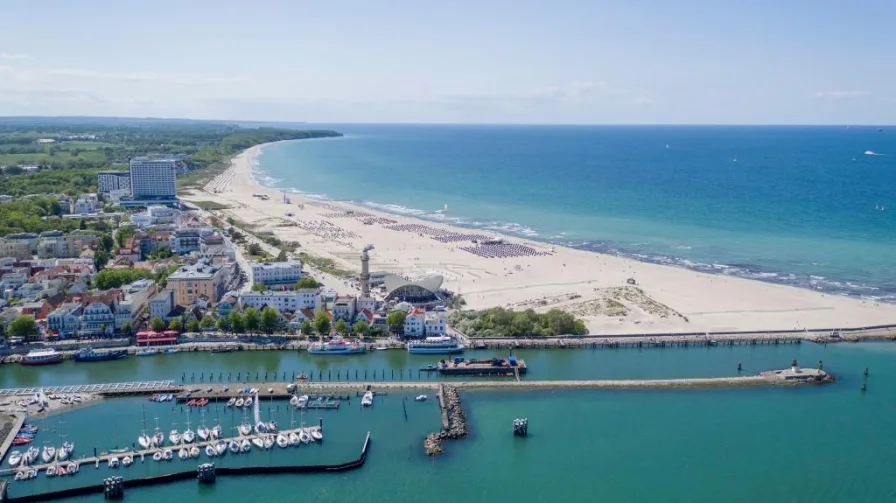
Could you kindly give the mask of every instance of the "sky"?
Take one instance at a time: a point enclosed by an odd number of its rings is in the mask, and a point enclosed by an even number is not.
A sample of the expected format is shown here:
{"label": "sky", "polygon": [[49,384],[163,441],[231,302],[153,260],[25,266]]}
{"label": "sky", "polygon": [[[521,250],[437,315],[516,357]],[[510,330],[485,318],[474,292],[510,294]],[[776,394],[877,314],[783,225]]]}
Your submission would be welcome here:
{"label": "sky", "polygon": [[37,0],[0,2],[0,115],[72,115],[323,122],[647,124],[896,124],[896,29],[896,2],[889,0],[593,0],[509,1],[487,0],[345,0],[339,1],[281,0],[154,0],[150,2]]}

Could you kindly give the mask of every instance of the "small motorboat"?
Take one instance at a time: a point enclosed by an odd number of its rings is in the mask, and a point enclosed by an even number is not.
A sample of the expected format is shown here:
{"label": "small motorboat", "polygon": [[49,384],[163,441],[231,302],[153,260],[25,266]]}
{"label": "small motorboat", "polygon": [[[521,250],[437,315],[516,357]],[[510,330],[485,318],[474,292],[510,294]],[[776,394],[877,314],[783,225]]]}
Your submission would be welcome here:
{"label": "small motorboat", "polygon": [[269,387],[268,389],[268,393],[274,393],[274,389],[273,387]]}
{"label": "small motorboat", "polygon": [[290,405],[292,405],[294,407],[298,407],[299,401],[298,396],[295,396],[295,395],[290,398]]}
{"label": "small motorboat", "polygon": [[258,422],[257,422],[255,426],[255,430],[257,434],[263,434],[267,432],[267,426],[264,422],[260,421]]}
{"label": "small motorboat", "polygon": [[218,455],[223,455],[226,453],[228,446],[227,442],[223,440],[219,440],[215,446],[215,449]]}
{"label": "small motorboat", "polygon": [[180,350],[176,348],[166,348],[163,350],[164,354],[175,354],[180,352]]}
{"label": "small motorboat", "polygon": [[428,398],[426,394],[422,394],[415,397],[415,401],[421,402],[427,400],[427,398]]}
{"label": "small motorboat", "polygon": [[163,459],[167,461],[169,461],[173,459],[174,455],[172,450],[170,449],[165,449],[163,453]]}
{"label": "small motorboat", "polygon": [[244,407],[248,407],[252,406],[253,402],[253,398],[251,397],[247,397],[244,402]]}
{"label": "small motorboat", "polygon": [[276,421],[271,421],[267,423],[266,424],[268,432],[272,433],[277,431],[278,427]]}
{"label": "small motorboat", "polygon": [[368,391],[366,392],[365,392],[362,398],[361,403],[362,406],[370,406],[373,404],[373,400],[374,396],[372,391]]}
{"label": "small motorboat", "polygon": [[191,446],[189,454],[191,458],[195,458],[199,457],[201,451],[200,451],[199,447],[194,445],[195,446]]}
{"label": "small motorboat", "polygon": [[144,433],[138,437],[138,444],[140,445],[142,449],[149,449],[150,445],[152,444],[152,440],[149,436]]}
{"label": "small motorboat", "polygon": [[313,440],[318,441],[322,440],[322,433],[318,430],[312,430],[311,429],[310,434],[312,436]]}
{"label": "small motorboat", "polygon": [[153,437],[152,441],[152,445],[159,447],[163,445],[165,439],[164,435],[160,432],[156,432]]}
{"label": "small motorboat", "polygon": [[207,445],[205,448],[205,454],[209,457],[215,457],[217,456],[217,452],[215,448],[211,445]]}
{"label": "small motorboat", "polygon": [[298,399],[298,403],[297,407],[300,408],[305,408],[307,405],[309,399],[309,395],[300,395]]}
{"label": "small motorboat", "polygon": [[174,445],[176,445],[181,442],[181,436],[176,429],[172,429],[169,434],[168,440]]}
{"label": "small motorboat", "polygon": [[288,446],[289,445],[289,441],[287,437],[283,434],[281,433],[282,434],[278,434],[276,438],[276,442],[279,447],[284,448]]}
{"label": "small motorboat", "polygon": [[56,449],[51,446],[44,446],[42,453],[42,458],[45,463],[50,463],[55,457],[56,453]]}
{"label": "small motorboat", "polygon": [[242,424],[238,426],[238,431],[241,435],[246,436],[247,436],[251,434],[252,427],[248,424]]}
{"label": "small motorboat", "polygon": [[128,467],[133,464],[133,458],[130,456],[124,456],[122,459],[122,466],[127,467]]}
{"label": "small motorboat", "polygon": [[260,449],[264,449],[264,442],[261,437],[253,437],[251,441],[253,445],[254,445]]}
{"label": "small motorboat", "polygon": [[32,463],[40,457],[40,451],[36,446],[32,446],[28,448],[26,454],[28,464]]}
{"label": "small motorboat", "polygon": [[228,401],[226,405],[228,407],[234,406],[237,400],[237,398],[235,397],[231,397]]}
{"label": "small motorboat", "polygon": [[264,437],[263,444],[265,449],[271,449],[275,443],[275,440],[273,435],[268,435]]}
{"label": "small motorboat", "polygon": [[10,455],[8,460],[8,464],[12,467],[18,466],[21,461],[23,457],[21,452],[17,451],[13,451]]}
{"label": "small motorboat", "polygon": [[299,433],[299,435],[300,441],[304,444],[308,444],[312,440],[310,435],[307,431],[303,430]]}
{"label": "small motorboat", "polygon": [[184,447],[183,447],[179,449],[178,454],[178,458],[181,460],[185,460],[189,458],[189,451]]}
{"label": "small motorboat", "polygon": [[142,349],[144,350],[139,350],[135,352],[136,356],[154,356],[158,354],[158,350],[154,349]]}
{"label": "small motorboat", "polygon": [[243,452],[249,452],[251,449],[251,445],[252,445],[248,439],[243,439],[240,445],[240,451]]}
{"label": "small motorboat", "polygon": [[160,461],[163,459],[163,455],[161,451],[156,451],[153,455],[152,457],[154,461]]}
{"label": "small motorboat", "polygon": [[184,443],[192,443],[195,439],[195,434],[192,430],[188,429],[183,434],[182,438]]}
{"label": "small motorboat", "polygon": [[241,398],[237,398],[234,404],[232,404],[236,407],[243,407],[245,403],[245,401]]}
{"label": "small motorboat", "polygon": [[240,444],[235,439],[231,439],[228,445],[229,450],[234,454],[238,454],[240,451]]}
{"label": "small motorboat", "polygon": [[49,477],[54,477],[56,474],[55,467],[53,466],[48,466],[45,471],[46,476]]}
{"label": "small motorboat", "polygon": [[298,434],[294,432],[290,432],[292,433],[289,433],[289,445],[297,446],[301,444],[301,440]]}
{"label": "small motorboat", "polygon": [[118,457],[112,457],[110,458],[109,458],[107,463],[109,468],[116,468],[120,465],[120,461]]}

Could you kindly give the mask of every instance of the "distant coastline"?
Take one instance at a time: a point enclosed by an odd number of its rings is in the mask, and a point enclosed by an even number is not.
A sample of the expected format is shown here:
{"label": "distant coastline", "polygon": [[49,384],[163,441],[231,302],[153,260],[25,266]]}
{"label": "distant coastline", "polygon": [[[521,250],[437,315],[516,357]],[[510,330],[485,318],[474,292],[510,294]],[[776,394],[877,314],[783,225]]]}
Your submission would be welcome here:
{"label": "distant coastline", "polygon": [[[896,304],[896,285],[891,289],[834,278],[830,279],[819,273],[779,270],[758,264],[731,260],[705,262],[691,259],[672,253],[656,252],[626,243],[607,240],[579,239],[572,240],[561,234],[544,232],[532,226],[513,222],[503,222],[459,216],[437,210],[425,210],[377,200],[376,193],[362,200],[338,198],[325,193],[298,190],[294,187],[284,187],[288,182],[279,180],[262,165],[262,155],[267,148],[275,145],[291,143],[298,140],[285,140],[258,145],[249,158],[249,165],[253,180],[260,186],[285,192],[318,201],[351,205],[359,210],[377,211],[397,216],[420,219],[436,224],[449,225],[479,231],[510,239],[520,239],[585,251],[611,255],[651,264],[681,268],[696,272],[754,280],[772,284],[794,287],[820,292],[892,304]],[[345,139],[353,137],[341,133],[337,136],[311,139],[320,140]]]}

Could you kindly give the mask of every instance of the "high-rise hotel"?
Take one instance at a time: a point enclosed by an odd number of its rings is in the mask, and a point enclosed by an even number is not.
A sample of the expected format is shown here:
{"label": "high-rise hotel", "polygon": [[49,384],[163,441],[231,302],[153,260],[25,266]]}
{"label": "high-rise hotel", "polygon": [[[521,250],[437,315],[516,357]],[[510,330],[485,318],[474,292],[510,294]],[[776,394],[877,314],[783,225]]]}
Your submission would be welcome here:
{"label": "high-rise hotel", "polygon": [[176,195],[176,160],[172,158],[158,158],[139,157],[130,160],[129,166],[130,170],[130,186],[133,199],[174,199]]}

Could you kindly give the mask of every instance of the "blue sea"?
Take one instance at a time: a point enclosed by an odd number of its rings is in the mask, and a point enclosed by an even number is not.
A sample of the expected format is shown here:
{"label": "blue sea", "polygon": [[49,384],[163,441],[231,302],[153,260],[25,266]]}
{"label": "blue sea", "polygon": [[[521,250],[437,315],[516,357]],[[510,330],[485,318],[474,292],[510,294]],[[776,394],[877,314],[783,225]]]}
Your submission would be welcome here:
{"label": "blue sea", "polygon": [[712,126],[546,126],[302,124],[302,128],[331,128],[346,134],[344,138],[280,143],[265,147],[255,161],[258,181],[269,186],[326,199],[350,201],[385,211],[540,240],[647,261],[896,303],[896,129],[854,126],[806,127]]}

